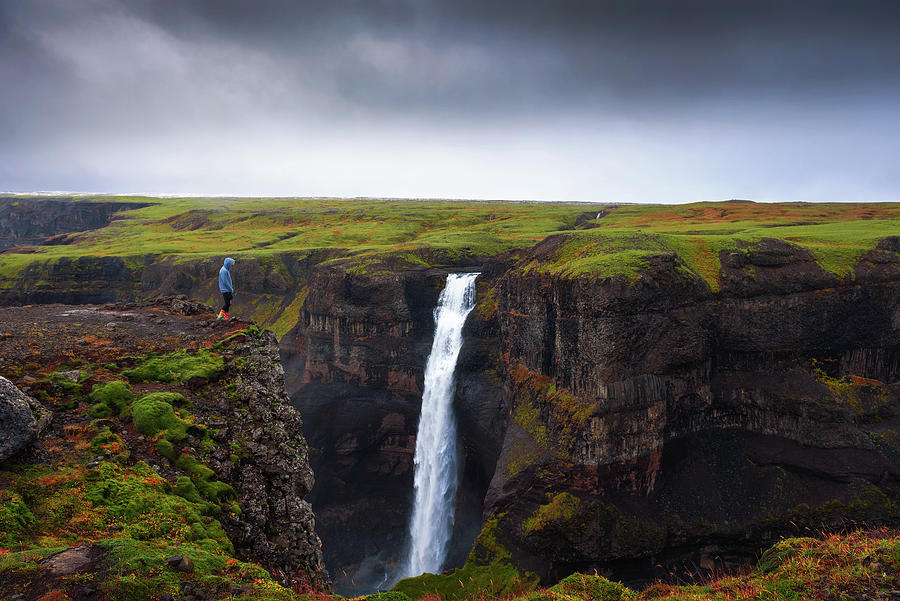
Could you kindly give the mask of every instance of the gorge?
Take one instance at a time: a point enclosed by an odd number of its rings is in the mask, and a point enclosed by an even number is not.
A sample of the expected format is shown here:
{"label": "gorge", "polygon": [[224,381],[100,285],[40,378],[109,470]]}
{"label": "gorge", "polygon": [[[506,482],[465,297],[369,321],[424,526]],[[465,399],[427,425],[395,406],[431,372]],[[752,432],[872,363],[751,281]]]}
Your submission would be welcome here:
{"label": "gorge", "polygon": [[[648,231],[653,219],[637,211],[626,227],[617,222],[629,207],[602,212],[574,204],[551,231],[500,251],[475,244],[384,251],[369,262],[337,246],[258,252],[280,242],[236,253],[236,306],[278,332],[286,389],[300,415],[315,483],[309,495],[326,567],[341,594],[369,593],[404,563],[413,499],[421,400],[427,388],[426,361],[436,343],[434,308],[452,279],[462,284],[462,273],[479,271],[474,304],[462,328],[452,401],[460,438],[459,484],[445,567],[492,570],[511,565],[523,576],[549,585],[574,572],[595,571],[636,585],[688,570],[710,573],[748,564],[780,537],[850,529],[856,524],[899,527],[900,410],[900,241],[895,216],[874,204],[810,217],[809,207],[753,208],[742,202],[678,209],[688,216],[681,231],[660,217],[666,231]],[[175,293],[214,302],[213,281],[220,257],[165,254],[67,257],[51,260],[12,249],[3,286],[2,303],[116,301]],[[860,251],[835,268],[835,251],[802,235],[827,236],[831,221],[840,218],[845,232],[871,231]],[[174,216],[152,216],[153,224],[176,239],[212,229],[208,216],[179,209]],[[752,216],[783,212],[751,239],[732,234]],[[66,252],[80,254],[93,234],[87,233]],[[521,218],[500,219],[494,207],[493,227],[509,227]],[[125,232],[127,220],[110,226]],[[702,233],[716,226],[729,233]]]}

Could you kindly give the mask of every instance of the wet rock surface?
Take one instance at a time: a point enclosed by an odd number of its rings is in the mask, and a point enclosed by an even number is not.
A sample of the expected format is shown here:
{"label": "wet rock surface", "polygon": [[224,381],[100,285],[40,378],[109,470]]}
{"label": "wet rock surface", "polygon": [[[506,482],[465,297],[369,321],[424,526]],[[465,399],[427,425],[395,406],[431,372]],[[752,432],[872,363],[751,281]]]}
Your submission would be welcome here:
{"label": "wet rock surface", "polygon": [[99,549],[89,545],[81,545],[81,546],[70,548],[49,557],[41,563],[46,567],[51,575],[56,577],[69,575],[85,571],[95,563],[102,553]]}

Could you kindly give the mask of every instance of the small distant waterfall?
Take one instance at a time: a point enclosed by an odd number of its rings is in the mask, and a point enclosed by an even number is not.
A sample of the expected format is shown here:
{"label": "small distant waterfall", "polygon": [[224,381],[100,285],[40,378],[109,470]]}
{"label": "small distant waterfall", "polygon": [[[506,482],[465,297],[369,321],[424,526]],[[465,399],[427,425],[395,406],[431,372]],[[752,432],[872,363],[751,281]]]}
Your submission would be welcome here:
{"label": "small distant waterfall", "polygon": [[447,546],[453,530],[457,481],[457,427],[452,407],[455,369],[462,342],[462,330],[467,316],[475,305],[475,281],[477,273],[449,274],[435,311],[435,334],[432,348],[425,369],[423,397],[415,451],[415,497],[410,527],[410,547],[402,577],[416,576],[425,572],[440,573],[447,552]]}

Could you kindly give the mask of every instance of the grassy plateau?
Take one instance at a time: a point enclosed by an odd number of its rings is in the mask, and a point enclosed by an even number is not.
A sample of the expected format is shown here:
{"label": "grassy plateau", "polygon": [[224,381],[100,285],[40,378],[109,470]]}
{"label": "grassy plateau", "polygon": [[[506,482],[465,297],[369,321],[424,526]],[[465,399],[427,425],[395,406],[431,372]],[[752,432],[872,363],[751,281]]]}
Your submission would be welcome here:
{"label": "grassy plateau", "polygon": [[[240,260],[253,259],[294,286],[292,295],[257,293],[252,302],[241,305],[245,315],[283,335],[295,324],[308,288],[287,270],[284,260],[332,265],[354,274],[374,274],[410,268],[474,265],[511,251],[525,251],[553,235],[563,238],[550,256],[518,262],[521,270],[577,278],[601,278],[621,276],[635,282],[653,255],[677,253],[688,276],[703,278],[713,292],[720,289],[720,251],[751,248],[765,238],[779,238],[809,251],[823,270],[845,280],[852,279],[860,257],[888,236],[900,235],[900,203],[841,204],[725,202],[703,202],[680,205],[601,205],[586,203],[314,198],[172,198],[99,196],[77,198],[75,202],[133,202],[137,208],[116,213],[106,227],[83,232],[72,232],[39,245],[11,248],[0,254],[0,291],[21,288],[24,273],[43,273],[32,286],[52,285],[43,279],[58,261],[118,256],[140,282],[140,270],[149,264],[165,262],[171,265],[200,261],[220,261],[226,254]],[[218,292],[211,283],[191,295],[215,305]]]}
{"label": "grassy plateau", "polygon": [[362,269],[389,255],[411,265],[492,256],[511,250],[527,248],[553,234],[567,234],[571,239],[554,261],[540,267],[552,272],[603,276],[638,269],[644,256],[661,251],[677,252],[692,270],[713,282],[718,271],[717,251],[767,238],[780,238],[810,250],[826,271],[846,275],[861,255],[886,236],[900,235],[900,203],[839,204],[724,202],[707,202],[679,205],[599,205],[575,203],[289,198],[259,199],[108,197],[88,197],[77,202],[119,201],[152,202],[153,206],[123,211],[105,228],[70,235],[66,243],[9,250],[0,256],[0,275],[10,277],[31,262],[90,256],[141,257],[151,255],[188,259],[222,255],[255,256],[326,249],[336,251],[334,260]]}

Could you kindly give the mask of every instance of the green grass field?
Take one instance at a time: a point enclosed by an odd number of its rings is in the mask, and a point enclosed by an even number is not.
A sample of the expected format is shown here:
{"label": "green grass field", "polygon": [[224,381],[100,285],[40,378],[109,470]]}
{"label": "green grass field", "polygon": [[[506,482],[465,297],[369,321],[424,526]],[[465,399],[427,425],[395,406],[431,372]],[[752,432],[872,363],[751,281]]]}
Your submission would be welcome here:
{"label": "green grass field", "polygon": [[[609,206],[580,203],[501,202],[372,199],[276,198],[269,199],[89,197],[78,202],[110,200],[157,203],[152,206],[122,212],[105,228],[70,236],[69,243],[10,250],[0,256],[0,277],[11,278],[34,261],[54,261],[64,257],[98,256],[141,257],[152,255],[186,260],[224,254],[242,257],[331,249],[336,261],[352,270],[364,271],[420,265],[444,265],[496,255],[505,251],[527,248],[553,234],[566,234],[570,237],[553,259],[526,267],[573,277],[623,275],[632,279],[639,277],[641,266],[652,254],[675,251],[691,270],[706,279],[714,290],[718,287],[719,251],[766,238],[780,238],[809,249],[824,269],[841,277],[851,276],[854,264],[883,237],[900,234],[900,203],[834,204],[789,203],[767,204],[742,201],[692,203],[685,205],[633,205]],[[606,215],[593,220],[598,210]]]}

